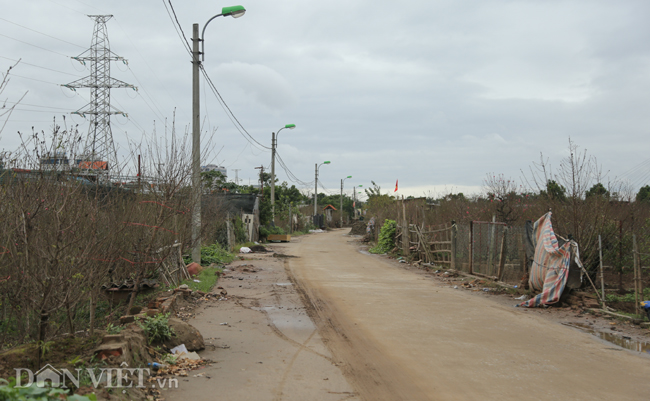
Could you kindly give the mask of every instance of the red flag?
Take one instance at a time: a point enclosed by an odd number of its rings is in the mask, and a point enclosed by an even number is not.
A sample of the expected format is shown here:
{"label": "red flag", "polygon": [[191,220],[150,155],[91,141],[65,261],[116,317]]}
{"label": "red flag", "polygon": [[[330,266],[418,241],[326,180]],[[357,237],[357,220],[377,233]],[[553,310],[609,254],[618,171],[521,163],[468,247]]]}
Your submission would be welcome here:
{"label": "red flag", "polygon": [[396,184],[394,192],[397,192],[398,190],[398,180],[396,180]]}

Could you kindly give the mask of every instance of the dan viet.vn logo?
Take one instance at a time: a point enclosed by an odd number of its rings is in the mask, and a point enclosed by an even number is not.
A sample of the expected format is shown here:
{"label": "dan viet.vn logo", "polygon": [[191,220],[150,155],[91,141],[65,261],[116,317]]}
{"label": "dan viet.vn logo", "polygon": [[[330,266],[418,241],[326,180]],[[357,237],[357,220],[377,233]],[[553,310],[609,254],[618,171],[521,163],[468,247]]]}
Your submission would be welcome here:
{"label": "dan viet.vn logo", "polygon": [[97,368],[75,369],[71,370],[64,368],[58,369],[48,364],[43,367],[35,373],[32,370],[24,368],[18,368],[14,369],[16,373],[16,387],[29,387],[35,384],[39,387],[65,388],[76,387],[80,387],[80,383],[84,380],[89,379],[93,387],[97,388],[101,385],[106,388],[159,388],[163,387],[178,388],[178,381],[174,378],[158,378],[156,383],[150,384],[148,387],[145,383],[145,375],[150,376],[150,368],[129,368],[127,363],[125,362],[118,368]]}

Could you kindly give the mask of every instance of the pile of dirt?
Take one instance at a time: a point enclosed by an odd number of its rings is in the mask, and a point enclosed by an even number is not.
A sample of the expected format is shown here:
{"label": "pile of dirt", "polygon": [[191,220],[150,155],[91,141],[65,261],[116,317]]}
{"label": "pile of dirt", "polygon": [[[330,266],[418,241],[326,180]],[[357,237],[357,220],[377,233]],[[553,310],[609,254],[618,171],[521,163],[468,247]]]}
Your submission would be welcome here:
{"label": "pile of dirt", "polygon": [[363,221],[356,221],[353,225],[352,223],[352,228],[349,234],[352,235],[365,235],[366,231],[367,223]]}

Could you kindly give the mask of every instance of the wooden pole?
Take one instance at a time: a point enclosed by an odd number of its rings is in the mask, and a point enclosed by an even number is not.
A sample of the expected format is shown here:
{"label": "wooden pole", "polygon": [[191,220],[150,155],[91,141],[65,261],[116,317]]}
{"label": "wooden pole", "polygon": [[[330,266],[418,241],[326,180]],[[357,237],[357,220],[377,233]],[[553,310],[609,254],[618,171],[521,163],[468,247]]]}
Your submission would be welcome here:
{"label": "wooden pole", "polygon": [[602,258],[602,242],[600,234],[598,238],[599,242],[599,250],[600,268],[601,290],[602,298],[601,296],[602,304],[602,309],[606,309],[604,283],[603,263]]}
{"label": "wooden pole", "polygon": [[453,269],[457,269],[456,264],[456,246],[457,232],[457,228],[454,220],[452,223],[450,230],[451,230],[451,254],[450,261],[451,259],[450,267]]}
{"label": "wooden pole", "polygon": [[639,292],[640,284],[640,271],[638,251],[636,236],[637,235],[633,234],[633,249],[634,271],[635,293],[635,312],[638,316],[640,313],[640,301],[639,296],[640,296]]}
{"label": "wooden pole", "polygon": [[405,205],[404,201],[404,197],[402,195],[402,209],[403,225],[402,246],[404,255],[410,255],[410,235],[408,221],[407,221]]}
{"label": "wooden pole", "polygon": [[492,274],[493,276],[494,270],[494,257],[496,242],[496,223],[495,225],[496,220],[496,216],[497,215],[493,214],[492,219],[492,224],[489,225],[488,236],[488,257],[487,270],[488,274]]}
{"label": "wooden pole", "polygon": [[473,228],[474,222],[470,220],[469,239],[469,253],[468,251],[469,259],[469,273],[473,275]]}
{"label": "wooden pole", "polygon": [[502,278],[504,267],[506,256],[506,235],[508,230],[507,226],[506,228],[505,226],[502,234],[500,250],[499,258],[499,262],[497,275],[499,282]]}

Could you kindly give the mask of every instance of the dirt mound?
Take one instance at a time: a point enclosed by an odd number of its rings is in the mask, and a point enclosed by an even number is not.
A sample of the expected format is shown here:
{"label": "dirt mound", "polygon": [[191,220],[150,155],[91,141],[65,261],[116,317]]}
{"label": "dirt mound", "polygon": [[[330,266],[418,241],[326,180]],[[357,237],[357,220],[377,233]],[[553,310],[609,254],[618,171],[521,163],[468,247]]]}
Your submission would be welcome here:
{"label": "dirt mound", "polygon": [[169,325],[173,330],[175,334],[172,338],[164,342],[164,345],[171,349],[181,344],[185,344],[188,351],[196,351],[203,350],[205,346],[203,337],[199,331],[193,326],[181,320],[174,318],[169,318]]}
{"label": "dirt mound", "polygon": [[349,234],[352,235],[365,235],[366,231],[367,223],[363,221],[356,221],[352,226],[352,228]]}
{"label": "dirt mound", "polygon": [[270,252],[267,248],[261,245],[255,245],[250,247],[251,251],[256,252]]}

